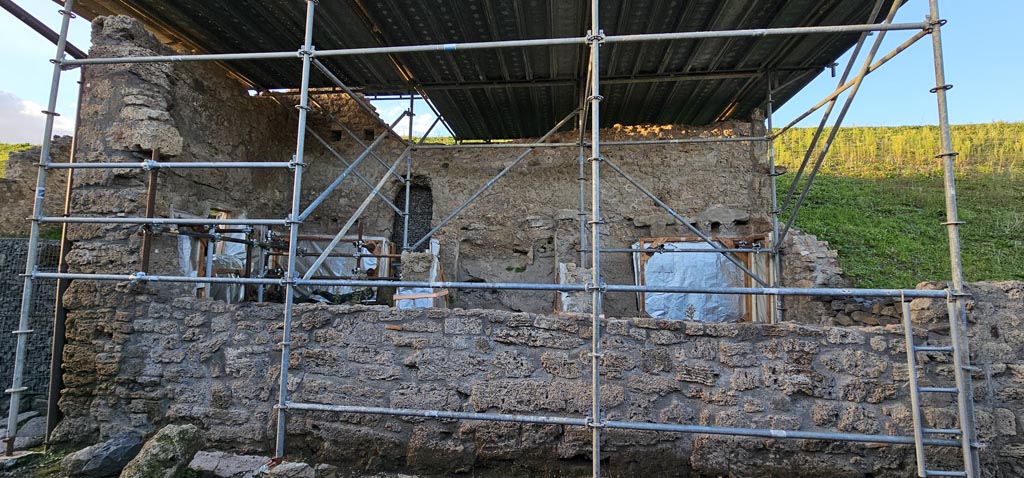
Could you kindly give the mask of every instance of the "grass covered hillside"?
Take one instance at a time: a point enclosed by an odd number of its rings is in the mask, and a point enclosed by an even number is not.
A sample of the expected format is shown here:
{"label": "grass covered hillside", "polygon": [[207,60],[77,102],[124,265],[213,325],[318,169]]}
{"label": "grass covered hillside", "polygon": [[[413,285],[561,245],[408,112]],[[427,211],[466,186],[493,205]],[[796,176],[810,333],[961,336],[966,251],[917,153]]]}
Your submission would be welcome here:
{"label": "grass covered hillside", "polygon": [[[948,248],[944,198],[941,160],[934,158],[940,144],[936,127],[878,127],[844,129],[840,133],[796,221],[796,226],[827,241],[838,251],[843,268],[860,287],[909,287],[920,281],[949,279]],[[958,206],[962,222],[961,237],[966,281],[1024,279],[1024,122],[955,126],[952,131],[956,150],[961,153],[956,161]],[[777,162],[789,168],[789,173],[778,179],[779,198],[783,201],[813,132],[810,128],[791,131],[777,141]]]}
{"label": "grass covered hillside", "polygon": [[4,144],[0,143],[0,178],[5,177],[5,167],[9,154],[15,152],[29,149],[32,145],[26,143],[14,144]]}

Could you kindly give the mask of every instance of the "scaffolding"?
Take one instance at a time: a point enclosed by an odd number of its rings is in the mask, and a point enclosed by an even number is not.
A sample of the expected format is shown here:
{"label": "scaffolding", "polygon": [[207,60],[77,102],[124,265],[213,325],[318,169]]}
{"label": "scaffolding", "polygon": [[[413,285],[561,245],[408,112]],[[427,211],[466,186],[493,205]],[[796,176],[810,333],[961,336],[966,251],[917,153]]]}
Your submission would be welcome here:
{"label": "scaffolding", "polygon": [[[277,52],[68,59],[67,33],[74,0],[66,0],[57,43],[38,174],[17,340],[17,352],[12,383],[6,443],[8,454],[12,453],[20,400],[25,392],[23,377],[33,283],[39,280],[81,280],[144,283],[219,283],[285,287],[279,393],[277,397],[275,457],[286,456],[286,422],[291,412],[318,411],[559,425],[588,428],[591,433],[592,476],[601,476],[601,438],[606,428],[788,439],[805,439],[916,445],[918,475],[980,477],[966,336],[965,300],[953,166],[954,160],[947,109],[941,35],[943,25],[937,0],[930,0],[926,22],[893,23],[894,14],[902,2],[893,2],[883,22],[849,25],[623,35],[604,35],[598,13],[600,0],[590,0],[590,26],[586,36],[561,38],[316,50],[313,39],[316,0],[306,0],[304,42],[297,52]],[[590,410],[586,416],[562,417],[400,409],[295,402],[288,396],[288,383],[295,290],[298,286],[379,286],[380,281],[311,277],[375,196],[403,215],[403,250],[417,248],[538,148],[576,148],[579,168],[580,264],[589,259],[592,275],[587,284],[562,284],[393,281],[391,286],[443,289],[522,290],[590,293],[592,301],[590,347]],[[778,274],[763,279],[748,269],[733,255],[742,250],[722,248],[603,154],[602,147],[630,144],[666,144],[733,141],[766,143],[772,188],[772,243],[769,251],[778,271],[780,249],[865,77],[925,36],[932,38],[938,116],[942,140],[937,158],[943,162],[952,287],[949,291],[784,287]],[[602,407],[600,363],[602,303],[607,293],[642,292],[761,295],[773,298],[780,318],[784,296],[899,298],[903,305],[914,427],[912,436],[902,436],[686,425],[607,420]],[[412,141],[413,94],[408,95],[410,109],[373,142],[349,165],[306,210],[300,207],[307,134],[326,146],[327,142],[308,129],[311,68],[318,68],[342,91],[353,93],[318,58],[419,52],[577,45],[589,51],[589,65],[578,108],[552,127],[546,135],[530,143],[443,146]],[[50,151],[59,82],[63,69],[106,64],[254,60],[295,60],[297,55],[302,64],[298,103],[298,125],[294,157],[288,162],[170,163],[154,159],[140,163],[53,163]],[[614,43],[798,35],[813,33],[860,33],[859,41],[835,91],[793,122],[775,131],[773,123],[774,93],[787,85],[778,84],[772,71],[766,71],[767,135],[754,137],[636,141],[605,141],[601,134],[601,45]],[[57,272],[40,272],[37,263],[41,224],[108,224],[226,226],[275,226],[288,228],[287,265],[283,278],[159,276],[140,271],[129,274],[69,274],[64,266]],[[284,218],[250,219],[185,219],[153,217],[151,206],[146,217],[73,217],[67,208],[63,217],[47,217],[43,211],[45,178],[50,169],[133,168],[154,172],[163,168],[279,168],[293,171],[290,213]],[[613,170],[703,241],[737,265],[760,286],[756,287],[671,287],[604,283],[601,276],[602,254],[634,251],[602,247],[599,229],[602,221],[601,181],[604,167]],[[409,191],[415,150],[450,147],[523,148],[523,152],[414,244],[409,239]],[[295,264],[302,220],[365,159],[372,157],[388,170],[376,185],[358,175],[370,194],[304,276],[299,278]],[[776,170],[773,140],[822,107],[826,109],[793,183],[780,202],[775,193]],[[949,346],[914,346],[908,300],[921,297],[947,300],[952,335]],[[951,353],[956,366],[954,387],[919,387],[914,353],[923,351]],[[955,394],[959,421],[955,429],[932,429],[924,425],[920,404],[921,393]],[[926,446],[960,447],[963,459],[963,470],[930,470],[926,464]],[[389,165],[371,150],[389,133],[405,143],[405,150]],[[398,177],[406,189],[404,208],[389,202],[379,192],[390,177]],[[893,31],[915,31],[911,38],[876,61],[884,34]],[[575,120],[580,134],[578,142],[547,142],[554,133]],[[857,72],[852,67],[872,34],[876,36]],[[408,141],[393,130],[404,117],[409,121]],[[842,93],[849,92],[830,128],[828,123]],[[875,20],[884,2],[876,0],[870,22]],[[797,192],[798,179],[807,176],[804,188]],[[368,109],[358,95],[351,97]],[[679,252],[708,253],[705,249]],[[589,186],[585,173],[589,162]]]}

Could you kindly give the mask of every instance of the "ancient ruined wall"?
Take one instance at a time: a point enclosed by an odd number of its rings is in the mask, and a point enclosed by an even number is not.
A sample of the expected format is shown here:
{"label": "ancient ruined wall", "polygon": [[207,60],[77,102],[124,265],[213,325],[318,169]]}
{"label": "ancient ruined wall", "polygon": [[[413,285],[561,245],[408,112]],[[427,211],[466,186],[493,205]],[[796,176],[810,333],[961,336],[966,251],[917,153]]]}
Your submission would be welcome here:
{"label": "ancient ruined wall", "polygon": [[[791,325],[718,325],[609,318],[605,323],[603,374],[609,418],[781,429],[833,429],[863,433],[907,433],[910,421],[902,336],[896,328],[828,328]],[[278,304],[232,305],[183,297],[174,285],[145,286],[77,281],[65,298],[70,311],[60,438],[69,442],[93,442],[127,428],[148,432],[169,421],[200,424],[212,446],[239,451],[270,453],[283,312]],[[456,296],[456,305],[506,310],[401,310],[298,305],[293,340],[294,373],[288,385],[296,400],[383,406],[579,416],[588,409],[586,371],[589,331],[584,318],[509,312],[550,310],[551,295],[467,294]],[[155,148],[177,161],[288,160],[294,148],[294,114],[266,97],[250,97],[213,65],[156,64],[87,68],[81,161],[141,161]],[[542,473],[588,466],[588,432],[572,428],[325,414],[294,413],[289,423],[291,452],[370,469],[407,468],[441,473],[488,465],[536,463]],[[577,157],[569,150],[542,150],[521,165],[439,234],[449,280],[551,282],[556,260],[576,258]],[[609,466],[619,474],[699,472],[765,476],[907,476],[913,461],[909,448],[608,431]],[[757,144],[608,147],[604,153],[709,234],[740,235],[767,231],[769,191],[763,152]],[[1024,339],[1019,333],[1021,284],[979,285],[972,315],[980,425],[989,463],[998,463],[1003,476],[1018,476],[1023,447],[1018,441]],[[202,216],[212,206],[256,217],[284,217],[291,188],[288,171],[174,171],[161,175],[160,215],[173,209]],[[415,152],[415,175],[432,189],[437,222],[516,155],[510,149]],[[624,248],[638,237],[684,235],[684,230],[605,167],[603,245]],[[137,170],[80,171],[74,198],[75,214],[141,216],[146,175]],[[70,264],[76,272],[128,272],[137,269],[139,245],[136,226],[75,226]],[[164,50],[132,20],[114,16],[95,23],[94,55],[152,54]],[[621,128],[607,131],[608,139],[764,134],[759,121],[718,124],[707,128]],[[303,227],[332,234],[365,197],[365,187],[349,181]],[[340,162],[310,138],[303,206],[341,171]],[[329,120],[314,115],[313,126],[351,161],[359,149],[355,141],[333,135]],[[394,223],[392,213],[375,203],[364,221],[365,233],[387,235]],[[156,244],[154,273],[175,271],[174,243],[163,239]],[[330,105],[358,132],[380,127],[344,102]],[[608,282],[631,282],[627,256],[608,256]],[[933,326],[942,303],[914,303],[921,324]],[[790,262],[814,283],[831,276],[830,267]],[[927,403],[937,426],[948,426],[953,411],[950,403]],[[631,297],[610,300],[608,317],[635,315]],[[373,158],[359,168],[374,185],[384,170]],[[389,139],[380,149],[384,161],[393,160],[402,147]],[[842,304],[818,303],[809,315],[828,314]],[[395,195],[400,183],[388,179],[384,194]],[[940,364],[938,376],[948,376],[949,364]]]}
{"label": "ancient ruined wall", "polygon": [[[450,279],[463,281],[556,283],[557,262],[578,262],[579,222],[578,151],[572,148],[538,150],[441,231],[443,261]],[[602,153],[706,234],[734,237],[769,232],[770,193],[763,143],[703,143],[602,147]],[[601,177],[602,247],[627,248],[643,237],[693,237],[692,233],[606,166]],[[417,151],[414,170],[428,178],[434,195],[434,221],[438,222],[521,152],[514,149]],[[606,130],[602,136],[607,141],[624,140],[764,135],[763,125],[759,121],[743,122],[736,121],[704,127],[669,126],[625,127]],[[551,293],[495,292],[459,292],[455,302],[462,307],[491,307],[534,312],[552,311],[553,301]],[[630,254],[606,254],[601,264],[607,283],[630,284],[634,281]],[[637,315],[636,298],[627,294],[608,297],[606,307],[609,315]],[[554,141],[575,141],[576,133],[562,133]]]}
{"label": "ancient ruined wall", "polygon": [[[280,105],[269,98],[251,98],[238,82],[227,78],[224,71],[214,64],[170,64],[100,65],[84,68],[84,96],[81,114],[79,162],[140,162],[150,158],[152,149],[159,150],[161,161],[288,161],[293,153],[294,125],[290,118],[292,108]],[[289,170],[213,170],[164,170],[159,173],[156,215],[164,218],[173,212],[203,217],[212,209],[227,210],[237,217],[284,218],[291,195]],[[145,211],[147,172],[137,169],[105,170],[76,170],[72,206],[74,215],[111,216],[142,216]],[[68,258],[72,271],[122,273],[138,269],[139,226],[77,225],[71,228],[70,238],[76,243]],[[164,55],[170,51],[158,42],[133,19],[121,16],[98,18],[93,25],[92,56]],[[159,237],[155,242],[153,273],[179,274],[174,237]]]}
{"label": "ancient ruined wall", "polygon": [[[743,324],[705,324],[647,319],[609,319],[603,323],[602,398],[609,419],[787,430],[817,430],[875,434],[908,434],[911,427],[903,335],[898,327],[857,328]],[[385,407],[521,414],[581,416],[589,411],[589,327],[586,318],[483,310],[395,310],[382,307],[299,305],[294,318],[289,390],[294,401]],[[269,454],[273,438],[282,313],[280,305],[234,305],[188,298],[163,299],[142,289],[120,288],[125,293],[110,312],[77,319],[73,334],[93,328],[109,330],[111,337],[103,352],[88,356],[78,346],[68,353],[64,410],[67,415],[58,432],[64,440],[94,440],[128,429],[150,431],[170,421],[200,424],[210,448]],[[588,466],[589,432],[580,428],[295,411],[288,420],[289,454],[368,470],[403,469],[442,473],[513,464],[527,473],[556,474]],[[603,447],[612,476],[709,474],[730,472],[738,476],[908,477],[912,472],[913,448],[608,430]],[[1018,476],[1024,443],[1019,441],[1024,362],[1024,335],[1017,330],[1024,316],[1022,283],[976,284],[970,320],[979,429],[990,477]],[[920,343],[943,343],[941,327],[926,338],[924,327],[934,326],[945,303],[924,301],[915,304]],[[942,354],[921,354],[926,384],[946,384],[952,366]],[[948,397],[931,397],[924,403],[934,427],[951,427],[956,413]],[[99,290],[81,286],[69,297],[72,308],[114,303]],[[959,450],[949,449],[934,464],[954,466]]]}
{"label": "ancient ruined wall", "polygon": [[[0,237],[28,237],[30,230],[30,219],[33,210],[40,152],[39,146],[27,150],[11,153],[5,165],[4,177],[0,177],[0,202],[3,206],[3,212],[0,216]],[[62,214],[66,188],[66,170],[49,170],[45,186],[44,207],[45,215],[56,216]],[[50,156],[54,162],[67,162],[70,156],[71,138],[67,136],[54,136],[52,143]],[[43,226],[44,233],[50,231],[58,226]]]}
{"label": "ancient ruined wall", "polygon": [[[579,238],[579,179],[577,150],[572,148],[537,150],[433,236],[441,241],[442,264],[448,280],[488,282],[556,282],[557,262],[578,262]],[[729,143],[609,146],[602,153],[707,234],[734,238],[770,231],[767,165],[763,143]],[[417,184],[429,186],[433,201],[433,224],[439,223],[523,151],[509,148],[462,148],[451,150],[413,150],[413,175]],[[638,238],[694,236],[687,229],[607,167],[602,175],[602,239],[604,247],[629,248]],[[606,141],[764,135],[762,121],[726,122],[700,128],[680,126],[619,127],[604,131]],[[456,306],[509,309],[514,311],[549,312],[553,309],[553,294],[544,292],[464,292],[452,296]],[[313,218],[316,227],[336,230],[365,198],[368,189],[350,179]],[[315,192],[319,184],[326,184],[345,167],[310,140],[311,181],[304,184]],[[377,200],[363,215],[363,224],[368,234],[390,236],[393,232],[395,213]],[[633,283],[633,272],[629,254],[605,255],[604,272],[608,283]],[[623,295],[609,298],[607,305],[610,315],[636,315],[635,297]],[[342,99],[335,106],[347,107],[338,117],[357,126],[368,122],[367,115]],[[358,169],[374,184],[387,169],[373,159],[366,159]],[[391,138],[377,148],[383,161],[390,164],[404,148]],[[345,141],[331,143],[351,161],[359,152],[358,146],[345,135]],[[385,183],[385,195],[391,200],[402,186],[396,179]],[[330,121],[314,117],[313,128],[322,133],[332,126]],[[559,133],[552,141],[573,142],[577,133]]]}

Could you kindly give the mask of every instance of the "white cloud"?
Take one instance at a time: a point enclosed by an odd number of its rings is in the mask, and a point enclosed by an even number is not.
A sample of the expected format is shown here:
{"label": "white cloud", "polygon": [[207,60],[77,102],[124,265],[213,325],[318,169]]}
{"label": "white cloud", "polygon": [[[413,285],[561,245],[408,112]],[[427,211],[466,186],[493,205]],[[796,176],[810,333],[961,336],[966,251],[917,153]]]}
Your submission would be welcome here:
{"label": "white cloud", "polygon": [[[399,101],[393,100],[380,100],[372,102],[376,108],[379,116],[385,123],[390,125],[399,115],[408,110],[409,106],[408,101],[403,100]],[[416,108],[416,114],[413,121],[413,134],[418,137],[423,135],[431,125],[436,118],[436,115],[428,109],[427,105],[419,99]],[[408,133],[408,119],[404,119],[394,128],[398,133],[404,136]],[[444,136],[449,134],[443,125],[438,124],[431,132],[431,136]]]}
{"label": "white cloud", "polygon": [[[29,100],[23,100],[10,93],[0,91],[0,143],[27,143],[38,144],[42,141],[46,115],[41,112],[46,108]],[[74,111],[68,114],[56,117],[53,130],[53,135],[72,135],[74,128]]]}

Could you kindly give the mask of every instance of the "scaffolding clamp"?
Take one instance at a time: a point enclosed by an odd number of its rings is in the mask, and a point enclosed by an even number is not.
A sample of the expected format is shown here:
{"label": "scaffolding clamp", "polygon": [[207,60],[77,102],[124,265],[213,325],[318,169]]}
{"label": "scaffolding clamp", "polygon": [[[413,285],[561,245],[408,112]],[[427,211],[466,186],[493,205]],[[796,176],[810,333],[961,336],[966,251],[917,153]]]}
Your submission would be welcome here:
{"label": "scaffolding clamp", "polygon": [[588,415],[585,419],[585,425],[589,428],[605,428],[607,425],[607,420],[603,412],[602,412],[600,420],[595,421],[592,416]]}
{"label": "scaffolding clamp", "polygon": [[933,20],[929,19],[927,31],[934,31],[935,28],[938,27],[940,28],[948,23],[948,20],[944,19]]}
{"label": "scaffolding clamp", "polygon": [[603,156],[597,155],[599,156],[593,156],[588,159],[588,161],[592,162],[596,161],[601,162],[605,161],[605,158]]}
{"label": "scaffolding clamp", "polygon": [[280,282],[281,286],[295,286],[298,282],[298,274],[285,274],[280,278]]}
{"label": "scaffolding clamp", "polygon": [[5,395],[6,394],[17,394],[28,390],[28,387],[19,387],[17,388],[11,388],[4,390]]}
{"label": "scaffolding clamp", "polygon": [[15,330],[11,332],[14,335],[27,335],[31,334],[35,331],[32,329],[21,330],[19,329],[20,330]]}
{"label": "scaffolding clamp", "polygon": [[61,15],[69,15],[69,18],[73,19],[77,18],[77,16],[74,12],[67,10],[63,9],[59,9],[58,12]]}
{"label": "scaffolding clamp", "polygon": [[604,30],[598,30],[596,35],[594,35],[594,30],[587,30],[587,43],[593,43],[595,42],[600,43],[604,43]]}
{"label": "scaffolding clamp", "polygon": [[[295,171],[297,167],[304,167],[305,163],[297,159],[297,156],[293,155],[291,159],[288,164],[290,170]],[[297,105],[296,108],[302,108],[301,105]],[[308,110],[310,107],[304,107]]]}
{"label": "scaffolding clamp", "polygon": [[293,218],[293,216],[289,214],[285,219],[285,224],[289,226],[302,224],[303,222],[302,220],[298,220]]}
{"label": "scaffolding clamp", "polygon": [[958,221],[950,221],[942,222],[941,224],[946,226],[953,225],[960,225],[967,224],[963,221]]}
{"label": "scaffolding clamp", "polygon": [[936,93],[940,91],[947,91],[953,88],[953,84],[943,84],[945,85],[940,85],[930,89],[930,93]]}
{"label": "scaffolding clamp", "polygon": [[956,157],[960,155],[960,153],[958,152],[948,152],[946,153],[941,153],[934,156],[934,158],[939,159],[941,159],[947,157]]}
{"label": "scaffolding clamp", "polygon": [[135,285],[140,282],[148,280],[148,278],[145,272],[136,272],[129,275],[129,280],[130,284]]}
{"label": "scaffolding clamp", "polygon": [[301,45],[297,51],[297,56],[300,58],[307,56],[312,58],[315,54],[315,47],[311,45],[309,49],[307,50],[304,45]]}
{"label": "scaffolding clamp", "polygon": [[607,284],[602,281],[600,284],[596,284],[593,282],[589,282],[585,284],[585,292],[592,292],[597,291],[603,293],[607,292]]}
{"label": "scaffolding clamp", "polygon": [[157,161],[151,160],[146,160],[142,162],[141,166],[144,171],[149,171],[154,170],[159,168],[159,164]]}
{"label": "scaffolding clamp", "polygon": [[600,102],[604,100],[604,96],[600,95],[592,95],[587,98],[587,102],[591,102],[595,101]]}

